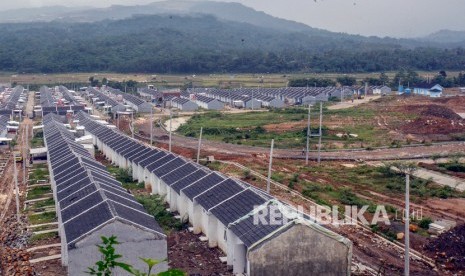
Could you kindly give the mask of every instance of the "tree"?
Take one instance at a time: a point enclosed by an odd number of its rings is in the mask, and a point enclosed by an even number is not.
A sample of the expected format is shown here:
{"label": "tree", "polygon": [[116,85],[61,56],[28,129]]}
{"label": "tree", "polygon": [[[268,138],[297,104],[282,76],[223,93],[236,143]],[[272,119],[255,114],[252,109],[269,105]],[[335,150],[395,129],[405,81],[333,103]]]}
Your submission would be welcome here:
{"label": "tree", "polygon": [[383,86],[384,85],[388,85],[390,80],[389,81],[389,77],[383,72],[382,72],[379,77],[379,79]]}
{"label": "tree", "polygon": [[320,87],[335,86],[336,83],[331,79],[320,78],[316,78],[312,77],[310,78],[306,78],[292,79],[290,80],[288,85],[291,87],[315,87],[313,86]]}
{"label": "tree", "polygon": [[343,86],[351,86],[356,84],[356,78],[345,75],[346,76],[337,77],[337,82]]}
{"label": "tree", "polygon": [[108,83],[108,80],[105,76],[102,80],[102,84],[105,85],[109,84]]}
{"label": "tree", "polygon": [[99,82],[99,80],[94,78],[92,75],[89,79],[90,85],[93,87],[98,86]]}

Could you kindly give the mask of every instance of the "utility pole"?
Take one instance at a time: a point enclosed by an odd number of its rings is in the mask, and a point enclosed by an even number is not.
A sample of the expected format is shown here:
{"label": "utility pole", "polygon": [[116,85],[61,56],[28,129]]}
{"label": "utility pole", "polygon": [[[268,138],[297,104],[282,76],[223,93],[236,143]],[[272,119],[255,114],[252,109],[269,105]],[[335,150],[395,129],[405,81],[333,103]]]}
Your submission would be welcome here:
{"label": "utility pole", "polygon": [[322,134],[322,113],[323,115],[322,108],[322,102],[320,102],[320,110],[319,127],[319,136],[318,153],[318,158],[317,160],[318,164],[320,163],[321,159],[321,152]]}
{"label": "utility pole", "polygon": [[309,141],[311,133],[310,126],[310,122],[311,106],[309,102],[308,111],[308,115],[307,128],[307,132],[306,149],[306,165],[308,165],[309,155]]}
{"label": "utility pole", "polygon": [[200,134],[198,144],[197,160],[197,164],[199,164],[200,153],[201,145],[202,135],[203,131],[203,127],[201,127],[200,132]]}
{"label": "utility pole", "polygon": [[[23,184],[26,185],[26,167],[25,169],[26,161],[26,150],[27,152],[26,144],[24,144],[23,147],[23,152],[19,154],[22,154],[22,158],[23,160],[22,164],[23,172]],[[26,138],[25,136],[25,132],[23,132],[23,142],[26,143],[27,136]],[[27,130],[27,127],[26,128]]]}
{"label": "utility pole", "polygon": [[132,110],[131,115],[131,128],[132,138],[134,138],[134,113]]}
{"label": "utility pole", "polygon": [[254,110],[254,106],[253,97],[254,96],[253,93],[253,88],[252,90],[251,102],[252,104],[252,110]]}
{"label": "utility pole", "polygon": [[16,160],[16,156],[14,152],[13,155],[13,159],[14,177],[15,185],[16,203],[17,221],[19,224],[20,222],[20,215],[19,198],[19,192],[17,175]]}
{"label": "utility pole", "polygon": [[409,192],[410,174],[406,172],[406,185],[405,190],[406,188],[405,201],[405,250],[405,254],[404,258],[405,263],[404,268],[404,274],[405,276],[409,276],[409,263],[410,265],[409,258],[409,227],[410,223],[409,200]]}
{"label": "utility pole", "polygon": [[116,114],[117,118],[116,116],[117,126],[118,131],[119,129],[119,122],[120,118],[119,111],[117,111]]}
{"label": "utility pole", "polygon": [[271,142],[270,155],[269,163],[268,174],[266,190],[269,195],[270,193],[270,184],[271,180],[272,166],[273,152],[274,144],[274,140],[273,138]]}
{"label": "utility pole", "polygon": [[153,128],[154,120],[153,107],[151,103],[151,113],[150,128],[150,145],[153,145]]}
{"label": "utility pole", "polygon": [[172,112],[170,108],[170,116],[169,131],[169,152],[171,152],[172,148]]}

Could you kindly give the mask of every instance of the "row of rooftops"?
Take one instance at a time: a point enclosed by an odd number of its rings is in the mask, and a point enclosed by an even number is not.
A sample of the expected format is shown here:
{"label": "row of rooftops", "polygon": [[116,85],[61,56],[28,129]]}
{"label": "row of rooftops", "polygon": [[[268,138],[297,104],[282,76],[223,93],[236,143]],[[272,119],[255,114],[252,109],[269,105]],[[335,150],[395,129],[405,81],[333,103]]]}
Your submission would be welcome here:
{"label": "row of rooftops", "polygon": [[143,104],[147,102],[134,95],[127,93],[120,91],[122,90],[112,88],[107,86],[108,87],[105,87],[106,90],[115,95],[121,95],[125,101],[131,102],[133,104],[137,106],[138,106]]}
{"label": "row of rooftops", "polygon": [[[135,166],[139,166],[155,175],[178,194],[183,194],[192,201],[196,202],[216,217],[238,237],[243,241],[246,246],[251,246],[284,225],[280,224],[262,224],[257,225],[253,223],[253,215],[257,210],[258,204],[263,206],[258,208],[271,208],[268,206],[285,206],[265,192],[241,181],[210,170],[182,157],[165,150],[151,147],[131,138],[115,129],[111,129],[97,122],[88,115],[81,112],[77,115],[80,125],[84,126],[87,132],[91,133],[99,141]],[[311,223],[307,216],[305,221]]]}
{"label": "row of rooftops", "polygon": [[4,110],[8,110],[10,111],[15,109],[18,104],[19,101],[21,96],[25,89],[21,86],[16,86],[12,91],[9,96],[7,100],[3,103],[1,104],[0,109]]}
{"label": "row of rooftops", "polygon": [[60,224],[64,234],[63,238],[68,248],[73,248],[74,244],[100,227],[115,220],[130,224],[164,237],[163,231],[151,215],[147,214],[145,210],[127,190],[123,188],[121,183],[112,176],[101,163],[95,160],[92,156],[82,145],[75,142],[74,134],[63,125],[63,118],[54,114],[49,114],[44,117],[44,138],[48,153],[51,178],[55,186],[57,210]]}

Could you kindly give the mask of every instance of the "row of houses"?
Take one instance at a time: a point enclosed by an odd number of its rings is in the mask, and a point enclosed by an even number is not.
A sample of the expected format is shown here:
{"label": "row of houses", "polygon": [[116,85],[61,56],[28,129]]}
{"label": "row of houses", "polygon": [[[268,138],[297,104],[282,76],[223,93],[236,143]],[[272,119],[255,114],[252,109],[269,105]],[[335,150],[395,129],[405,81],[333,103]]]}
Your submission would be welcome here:
{"label": "row of houses", "polygon": [[181,93],[181,89],[163,89],[159,90],[152,85],[148,85],[147,87],[139,88],[138,87],[138,92],[141,97],[142,98],[150,102],[161,105],[166,99],[168,97],[179,97]]}
{"label": "row of houses", "polygon": [[8,126],[9,118],[11,118],[7,115],[0,115],[0,138],[5,138],[7,135],[8,130]]}
{"label": "row of houses", "polygon": [[[100,260],[101,254],[97,249],[96,244],[100,244],[102,235],[108,237],[114,235],[118,238],[118,251],[123,253],[123,261],[132,264],[137,269],[143,271],[146,265],[141,261],[139,257],[163,260],[167,259],[167,245],[166,236],[160,227],[151,215],[147,214],[142,205],[107,171],[105,166],[95,160],[89,152],[80,144],[75,141],[75,135],[64,126],[63,117],[53,114],[47,114],[44,118],[44,141],[47,148],[47,155],[50,180],[56,205],[61,243],[62,265],[67,267],[68,275],[81,275],[90,267]],[[155,273],[167,270],[167,263],[165,261],[154,268]],[[114,273],[124,275],[123,271],[116,269]]]}
{"label": "row of houses", "polygon": [[[200,106],[204,105],[206,109],[210,106],[204,104],[212,99],[235,108],[260,109],[258,108],[281,108],[292,105],[304,105],[327,101],[332,97],[338,98],[345,97],[349,98],[355,93],[359,93],[359,90],[346,87],[341,88],[333,87],[288,87],[284,88],[249,88],[227,89],[216,89],[204,88],[188,89],[186,92],[181,94],[181,97],[192,100]],[[199,99],[203,103],[198,103]],[[210,98],[210,100],[204,98]]]}
{"label": "row of houses", "polygon": [[85,110],[85,105],[77,101],[70,91],[66,87],[62,86],[58,87],[54,90],[46,86],[42,86],[37,94],[39,95],[40,106],[35,106],[33,114],[35,118],[35,116],[44,116],[50,113],[61,115],[73,114],[82,110]]}
{"label": "row of houses", "polygon": [[84,90],[80,92],[82,97],[89,100],[93,104],[95,108],[100,109],[113,114],[117,114],[119,112],[124,112],[128,109],[125,105],[117,101],[113,98],[106,94],[92,87],[89,87]]}
{"label": "row of houses", "polygon": [[125,93],[117,89],[114,89],[110,87],[106,86],[107,87],[102,87],[102,90],[108,91],[110,93],[116,96],[117,99],[122,101],[137,113],[150,113],[153,107],[152,104],[134,95],[127,93]]}
{"label": "row of houses", "polygon": [[227,264],[232,267],[234,274],[261,275],[349,275],[350,271],[352,245],[350,241],[313,222],[309,217],[298,213],[289,206],[275,199],[267,193],[241,181],[210,170],[173,153],[141,143],[116,130],[99,123],[84,113],[78,113],[79,126],[84,126],[86,134],[92,135],[94,145],[105,154],[110,161],[122,168],[131,170],[134,179],[145,184],[152,193],[161,195],[169,205],[170,210],[178,213],[182,220],[187,221],[192,225],[194,233],[203,233],[210,247],[218,247],[227,255]]}
{"label": "row of houses", "polygon": [[6,115],[14,117],[17,115],[20,117],[24,115],[23,112],[24,107],[23,105],[26,100],[25,98],[27,94],[25,92],[27,91],[21,86],[17,86],[12,89],[9,88],[4,90],[1,94],[0,115]]}

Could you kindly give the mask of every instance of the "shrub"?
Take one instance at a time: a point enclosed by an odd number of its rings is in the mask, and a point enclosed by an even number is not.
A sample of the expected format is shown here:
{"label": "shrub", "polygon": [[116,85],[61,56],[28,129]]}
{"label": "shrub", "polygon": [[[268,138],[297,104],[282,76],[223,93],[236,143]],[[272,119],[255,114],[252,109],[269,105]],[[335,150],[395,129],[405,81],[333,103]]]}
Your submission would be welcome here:
{"label": "shrub", "polygon": [[432,223],[432,219],[428,217],[426,218],[424,218],[418,222],[418,226],[424,229],[428,229],[430,224]]}

